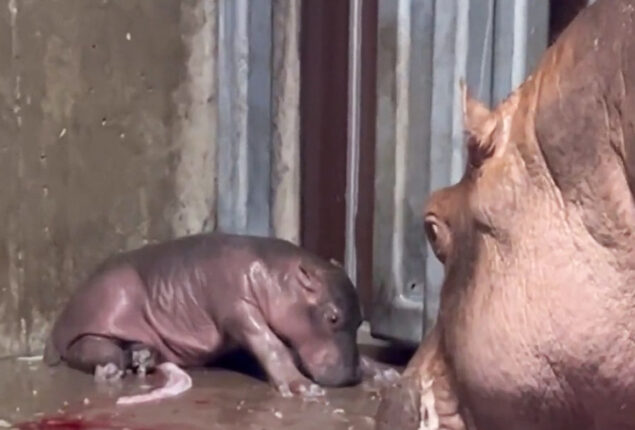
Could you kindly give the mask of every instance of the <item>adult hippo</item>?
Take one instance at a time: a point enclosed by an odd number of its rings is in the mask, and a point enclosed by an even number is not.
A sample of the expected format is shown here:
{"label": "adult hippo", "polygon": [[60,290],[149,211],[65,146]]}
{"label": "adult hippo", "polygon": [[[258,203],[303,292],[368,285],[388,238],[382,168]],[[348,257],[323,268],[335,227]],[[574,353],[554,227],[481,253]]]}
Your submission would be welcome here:
{"label": "adult hippo", "polygon": [[468,162],[461,182],[430,195],[425,211],[425,232],[445,271],[440,310],[436,325],[423,341],[399,382],[385,392],[376,418],[380,429],[586,430],[635,429],[635,202],[635,0],[600,0],[580,13],[544,56],[533,75],[492,112],[468,96],[464,87],[464,123],[467,134]]}
{"label": "adult hippo", "polygon": [[55,324],[45,351],[45,361],[52,366],[64,360],[70,367],[97,374],[98,379],[118,379],[129,369],[144,373],[159,364],[168,375],[168,386],[149,397],[136,397],[131,403],[170,396],[188,389],[191,383],[178,366],[201,366],[211,363],[225,353],[241,348],[251,352],[262,366],[273,385],[285,396],[293,394],[319,394],[321,390],[312,381],[322,386],[340,386],[357,383],[364,373],[375,376],[387,368],[359,355],[355,334],[362,320],[355,288],[342,268],[284,240],[224,234],[198,234],[148,246],[115,255],[107,260],[76,290]]}

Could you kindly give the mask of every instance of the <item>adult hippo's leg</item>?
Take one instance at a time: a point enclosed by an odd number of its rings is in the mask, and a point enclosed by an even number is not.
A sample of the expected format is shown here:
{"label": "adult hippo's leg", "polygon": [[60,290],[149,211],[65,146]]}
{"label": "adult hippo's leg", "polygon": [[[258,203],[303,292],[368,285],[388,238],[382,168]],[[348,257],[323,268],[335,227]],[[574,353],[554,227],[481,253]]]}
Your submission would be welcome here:
{"label": "adult hippo's leg", "polygon": [[396,428],[403,430],[462,430],[467,429],[465,423],[459,413],[459,403],[453,387],[451,374],[443,355],[438,326],[435,327],[420,346],[399,380],[382,391],[382,399],[376,417],[376,430],[385,430]]}
{"label": "adult hippo's leg", "polygon": [[69,367],[86,372],[94,372],[95,378],[99,381],[110,381],[120,379],[123,375],[125,371],[130,365],[130,356],[122,347],[121,342],[107,337],[95,335],[83,335],[71,343],[64,355],[64,359]]}

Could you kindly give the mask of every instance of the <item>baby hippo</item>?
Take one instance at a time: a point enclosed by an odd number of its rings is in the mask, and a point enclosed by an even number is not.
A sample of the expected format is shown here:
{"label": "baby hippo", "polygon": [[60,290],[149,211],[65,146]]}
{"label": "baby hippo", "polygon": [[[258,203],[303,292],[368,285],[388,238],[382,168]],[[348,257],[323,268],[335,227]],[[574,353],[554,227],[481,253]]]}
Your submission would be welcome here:
{"label": "baby hippo", "polygon": [[[70,367],[95,374],[97,379],[119,379],[127,369],[142,374],[160,365],[165,372],[183,367],[208,365],[225,353],[242,348],[254,355],[272,383],[283,396],[321,394],[320,386],[343,386],[358,383],[364,374],[372,376],[382,372],[382,366],[359,356],[355,335],[362,320],[356,289],[342,268],[286,241],[276,239],[214,233],[189,236],[115,255],[107,260],[78,288],[57,320],[45,350],[45,362],[51,366],[65,361]],[[178,383],[184,392],[192,383],[181,379]]]}

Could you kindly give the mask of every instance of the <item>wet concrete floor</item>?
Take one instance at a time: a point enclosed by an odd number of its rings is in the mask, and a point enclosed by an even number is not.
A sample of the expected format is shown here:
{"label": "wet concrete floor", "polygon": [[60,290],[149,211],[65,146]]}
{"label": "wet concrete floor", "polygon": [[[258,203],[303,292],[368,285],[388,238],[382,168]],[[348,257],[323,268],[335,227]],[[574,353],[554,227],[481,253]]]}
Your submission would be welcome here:
{"label": "wet concrete floor", "polygon": [[379,403],[378,386],[366,382],[356,387],[328,389],[325,397],[315,400],[285,399],[271,389],[266,382],[238,371],[218,369],[190,370],[195,386],[180,397],[159,402],[133,406],[115,406],[115,399],[121,395],[142,392],[145,385],[155,386],[162,383],[160,376],[149,375],[144,381],[132,375],[126,377],[121,385],[107,388],[96,385],[91,376],[61,366],[49,368],[39,360],[8,359],[0,361],[0,427],[27,430],[57,429],[152,430],[245,429],[362,430],[374,428],[373,416]]}

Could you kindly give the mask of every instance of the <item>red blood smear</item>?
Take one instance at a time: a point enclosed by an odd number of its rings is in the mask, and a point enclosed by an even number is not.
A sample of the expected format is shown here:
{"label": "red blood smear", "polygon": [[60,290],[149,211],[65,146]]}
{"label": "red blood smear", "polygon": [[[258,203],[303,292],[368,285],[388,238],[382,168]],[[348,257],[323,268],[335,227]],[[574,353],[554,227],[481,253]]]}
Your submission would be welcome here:
{"label": "red blood smear", "polygon": [[125,429],[136,430],[150,430],[148,429],[135,428],[130,426],[123,426],[100,422],[84,420],[79,418],[59,417],[54,417],[52,418],[42,418],[41,420],[16,424],[15,427],[21,430],[92,430],[121,430]]}
{"label": "red blood smear", "polygon": [[13,428],[21,430],[173,430],[191,428],[190,427],[174,424],[156,426],[152,428],[148,427],[138,427],[127,425],[116,424],[107,422],[108,418],[104,413],[97,419],[103,419],[103,421],[92,421],[74,417],[65,416],[47,417],[43,418],[38,421],[33,421],[15,424]]}

